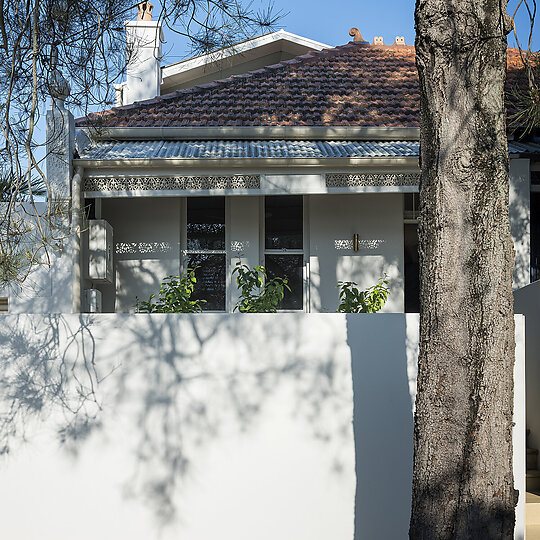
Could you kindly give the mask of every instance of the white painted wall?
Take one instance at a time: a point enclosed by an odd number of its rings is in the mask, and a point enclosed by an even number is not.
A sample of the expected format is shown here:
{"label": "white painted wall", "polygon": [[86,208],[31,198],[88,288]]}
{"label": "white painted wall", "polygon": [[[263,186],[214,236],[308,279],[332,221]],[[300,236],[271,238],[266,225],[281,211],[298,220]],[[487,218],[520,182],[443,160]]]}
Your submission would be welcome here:
{"label": "white painted wall", "polygon": [[[47,248],[50,264],[50,268],[46,263],[47,257],[42,248],[41,251],[43,264],[34,264],[30,273],[23,283],[13,282],[8,286],[0,289],[0,296],[8,297],[8,308],[10,313],[70,313],[72,309],[71,287],[72,279],[72,270],[70,227],[69,220],[65,219],[63,225],[60,217],[57,222],[58,228],[55,232],[55,237],[59,240],[50,242]],[[40,237],[34,210],[27,202],[20,207],[15,209],[12,216],[13,220],[21,220],[21,228],[28,228],[28,248],[33,251],[42,241],[31,239]],[[44,215],[47,211],[47,204],[38,202],[35,208],[40,215]],[[47,235],[47,221],[45,217],[40,224]]]}
{"label": "white painted wall", "polygon": [[102,204],[102,217],[110,223],[113,229],[115,248],[114,258],[115,270],[115,282],[112,286],[94,285],[103,292],[103,308],[105,312],[134,312],[137,295],[140,300],[147,300],[151,294],[157,294],[161,283],[166,276],[180,274],[180,199],[176,198],[153,199],[149,198],[135,198],[133,199],[116,199],[104,200]]}
{"label": "white painted wall", "polygon": [[[0,414],[16,413],[7,426],[19,429],[0,441],[11,450],[0,455],[0,506],[2,510],[2,536],[11,540],[160,539],[206,540],[213,538],[256,540],[402,539],[407,537],[411,496],[413,409],[416,376],[417,314],[348,315],[298,314],[262,315],[110,315],[3,316],[0,334]],[[515,439],[516,489],[524,486],[522,318],[518,317],[516,378]],[[516,538],[522,539],[524,500],[519,498]],[[81,388],[87,394],[94,386],[96,401],[81,399]],[[67,408],[80,410],[75,417]]]}
{"label": "white painted wall", "polygon": [[[356,281],[362,290],[373,285],[386,272],[391,282],[391,290],[388,302],[382,311],[389,312],[404,312],[403,276],[404,272],[403,251],[403,194],[380,193],[382,194],[361,194],[322,196],[314,195],[309,197],[310,239],[311,311],[316,312],[335,312],[338,304],[338,290],[336,286],[338,281]],[[353,237],[355,233],[359,234],[360,248],[358,252],[353,251]]]}
{"label": "white painted wall", "polygon": [[530,160],[526,159],[510,159],[510,182],[509,203],[511,231],[514,244],[515,254],[513,281],[514,290],[527,285],[530,283]]}
{"label": "white painted wall", "polygon": [[516,352],[514,371],[514,414],[513,419],[514,423],[513,432],[513,464],[514,486],[519,493],[518,504],[516,508],[515,540],[525,540],[526,521],[525,510],[526,484],[526,351],[525,347],[526,341],[526,334],[525,317],[516,314],[515,320]]}
{"label": "white painted wall", "polygon": [[261,206],[262,202],[260,197],[228,197],[228,219],[229,226],[228,230],[229,254],[229,276],[228,289],[230,293],[229,305],[231,311],[239,298],[239,290],[236,284],[236,278],[231,274],[239,259],[244,264],[250,267],[261,264],[260,257],[260,238]]}
{"label": "white painted wall", "polygon": [[528,443],[531,448],[540,449],[540,331],[540,280],[514,291],[514,312],[525,315],[526,337],[525,345],[526,355],[526,373],[527,389],[526,393],[527,407],[527,427],[531,430]]}

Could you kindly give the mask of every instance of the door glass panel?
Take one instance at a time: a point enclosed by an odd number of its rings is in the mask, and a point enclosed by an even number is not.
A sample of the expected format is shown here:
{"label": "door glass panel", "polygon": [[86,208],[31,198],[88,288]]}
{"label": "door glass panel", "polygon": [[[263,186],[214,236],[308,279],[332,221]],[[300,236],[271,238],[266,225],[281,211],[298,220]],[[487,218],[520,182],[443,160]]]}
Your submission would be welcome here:
{"label": "door glass panel", "polygon": [[406,223],[404,226],[404,257],[405,291],[405,313],[411,313],[419,313],[419,265],[418,242],[417,224],[412,224]]}
{"label": "door glass panel", "polygon": [[225,250],[225,201],[224,197],[195,197],[187,199],[187,251],[208,250]]}
{"label": "door glass panel", "polygon": [[265,262],[268,278],[271,279],[275,277],[287,278],[291,291],[285,290],[284,299],[278,307],[279,309],[298,310],[303,310],[303,255],[271,255],[267,254],[265,257]]}
{"label": "door glass panel", "polygon": [[265,199],[265,249],[302,249],[303,245],[303,209],[302,196],[267,196]]}
{"label": "door glass panel", "polygon": [[225,254],[190,254],[188,258],[188,268],[197,268],[195,274],[197,281],[191,298],[194,299],[206,300],[206,303],[202,304],[203,311],[221,311],[225,310],[225,293],[226,289],[225,276]]}

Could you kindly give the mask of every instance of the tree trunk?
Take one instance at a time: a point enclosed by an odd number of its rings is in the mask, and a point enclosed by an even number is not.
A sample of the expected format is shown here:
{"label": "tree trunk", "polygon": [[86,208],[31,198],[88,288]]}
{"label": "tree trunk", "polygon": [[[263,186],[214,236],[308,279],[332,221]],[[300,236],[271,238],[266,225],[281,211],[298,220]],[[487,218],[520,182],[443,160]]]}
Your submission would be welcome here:
{"label": "tree trunk", "polygon": [[454,539],[497,540],[513,538],[516,496],[513,486],[512,455],[513,373],[515,351],[512,285],[513,251],[509,223],[509,203],[508,159],[503,91],[506,69],[506,0],[416,0],[416,59],[421,85],[421,215],[419,229],[421,279],[420,350],[415,425],[415,444],[412,509],[410,539]]}

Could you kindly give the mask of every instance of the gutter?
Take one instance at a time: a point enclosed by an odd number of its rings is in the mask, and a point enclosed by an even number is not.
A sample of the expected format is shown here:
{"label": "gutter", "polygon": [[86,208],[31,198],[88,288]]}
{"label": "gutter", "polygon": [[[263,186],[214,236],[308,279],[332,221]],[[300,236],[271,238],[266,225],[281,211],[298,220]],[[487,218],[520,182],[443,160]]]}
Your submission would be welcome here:
{"label": "gutter", "polygon": [[405,167],[418,170],[418,156],[405,157],[353,158],[255,158],[193,159],[164,158],[158,159],[110,159],[96,160],[74,159],[72,164],[89,168],[111,168],[144,167],[158,168],[171,167],[180,167],[202,169],[210,169],[214,168],[222,170],[233,168],[266,168],[317,167],[317,168],[382,167],[394,168],[399,167]]}
{"label": "gutter", "polygon": [[214,139],[229,140],[248,140],[252,139],[273,140],[389,140],[418,141],[420,136],[420,129],[412,127],[373,127],[341,126],[330,127],[324,126],[207,126],[203,127],[126,127],[104,128],[83,127],[78,129],[86,130],[93,140],[155,140],[159,139],[172,140],[210,140]]}

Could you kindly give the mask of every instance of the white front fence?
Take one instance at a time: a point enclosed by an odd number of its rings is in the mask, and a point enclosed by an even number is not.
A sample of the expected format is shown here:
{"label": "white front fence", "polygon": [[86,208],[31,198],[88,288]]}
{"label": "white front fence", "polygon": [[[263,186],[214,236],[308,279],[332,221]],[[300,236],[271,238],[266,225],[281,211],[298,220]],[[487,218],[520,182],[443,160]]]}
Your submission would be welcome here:
{"label": "white front fence", "polygon": [[[0,506],[2,510],[2,536],[11,540],[160,539],[207,540],[211,538],[254,540],[406,539],[411,499],[413,412],[416,372],[418,316],[398,314],[360,315],[323,314],[195,315],[84,315],[4,315],[0,327],[0,400],[4,454],[0,462]],[[518,316],[516,379],[515,487],[524,494],[523,320]],[[516,538],[523,538],[523,500],[520,496]]]}

